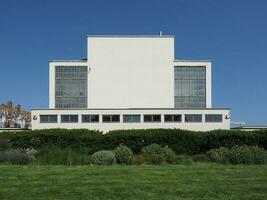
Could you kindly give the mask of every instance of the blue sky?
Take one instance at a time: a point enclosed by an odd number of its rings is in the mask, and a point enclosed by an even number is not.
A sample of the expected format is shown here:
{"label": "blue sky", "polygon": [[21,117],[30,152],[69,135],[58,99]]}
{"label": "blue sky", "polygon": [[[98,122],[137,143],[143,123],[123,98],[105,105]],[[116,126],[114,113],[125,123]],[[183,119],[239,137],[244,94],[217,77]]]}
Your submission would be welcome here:
{"label": "blue sky", "polygon": [[232,121],[243,121],[251,125],[260,125],[267,124],[267,1],[263,0],[167,0],[54,0],[0,0],[0,103],[4,103],[9,99],[27,109],[44,107],[48,107],[48,60],[57,59],[78,59],[86,57],[86,34],[157,34],[161,30],[165,34],[175,34],[176,59],[213,59],[213,107],[230,107],[232,111]]}

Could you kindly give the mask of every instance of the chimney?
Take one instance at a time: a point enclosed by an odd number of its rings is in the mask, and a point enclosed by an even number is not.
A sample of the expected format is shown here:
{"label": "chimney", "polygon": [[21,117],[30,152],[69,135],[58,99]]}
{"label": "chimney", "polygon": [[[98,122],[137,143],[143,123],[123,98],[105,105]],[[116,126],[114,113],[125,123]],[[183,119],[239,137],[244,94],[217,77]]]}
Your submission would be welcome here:
{"label": "chimney", "polygon": [[7,105],[6,103],[8,109],[11,109],[13,106],[12,101],[7,101]]}
{"label": "chimney", "polygon": [[16,113],[17,112],[21,112],[21,105],[19,103],[15,108]]}

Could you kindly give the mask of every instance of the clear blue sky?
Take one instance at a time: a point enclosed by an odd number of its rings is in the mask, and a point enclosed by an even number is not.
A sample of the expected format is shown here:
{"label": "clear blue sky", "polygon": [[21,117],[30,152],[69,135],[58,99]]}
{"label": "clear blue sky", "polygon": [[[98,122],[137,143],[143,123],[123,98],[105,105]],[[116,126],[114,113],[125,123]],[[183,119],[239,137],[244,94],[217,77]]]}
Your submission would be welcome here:
{"label": "clear blue sky", "polygon": [[232,121],[242,120],[249,124],[267,124],[267,0],[261,0],[119,0],[22,0],[0,0],[0,104],[10,99],[16,104],[21,104],[25,109],[48,107],[48,60],[57,59],[78,59],[86,57],[86,34],[157,34],[161,29],[166,34],[175,34],[176,59],[213,59],[213,107],[230,107],[232,111]]}

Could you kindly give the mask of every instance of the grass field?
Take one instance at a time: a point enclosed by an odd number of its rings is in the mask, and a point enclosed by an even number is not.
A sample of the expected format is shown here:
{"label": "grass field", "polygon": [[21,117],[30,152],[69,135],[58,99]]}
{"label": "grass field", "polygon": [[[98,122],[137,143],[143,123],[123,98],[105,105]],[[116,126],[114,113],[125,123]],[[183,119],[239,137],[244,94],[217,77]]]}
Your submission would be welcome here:
{"label": "grass field", "polygon": [[26,166],[0,165],[0,200],[8,199],[21,200],[19,199],[36,200],[43,199],[48,200],[65,199],[63,200],[108,199],[164,199],[168,200],[175,199],[250,199],[254,200],[261,199],[267,199],[267,166],[243,166],[203,164],[185,166],[181,165],[143,166],[77,166],[70,167],[62,166]]}

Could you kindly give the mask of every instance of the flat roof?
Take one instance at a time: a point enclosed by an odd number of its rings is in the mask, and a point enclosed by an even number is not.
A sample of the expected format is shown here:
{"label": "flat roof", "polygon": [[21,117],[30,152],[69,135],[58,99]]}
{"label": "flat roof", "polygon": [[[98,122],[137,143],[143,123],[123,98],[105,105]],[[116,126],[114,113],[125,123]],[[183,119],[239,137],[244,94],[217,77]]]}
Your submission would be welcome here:
{"label": "flat roof", "polygon": [[31,110],[230,110],[230,108],[199,108],[200,109],[196,108],[34,108]]}
{"label": "flat roof", "polygon": [[176,36],[172,35],[87,35],[87,37],[100,37],[115,38],[173,38]]}
{"label": "flat roof", "polygon": [[85,61],[85,59],[81,59],[79,60],[50,60],[47,62],[87,62],[87,58]]}
{"label": "flat roof", "polygon": [[181,60],[175,59],[174,62],[214,62],[211,60],[193,60],[189,59],[187,60],[185,59]]}

